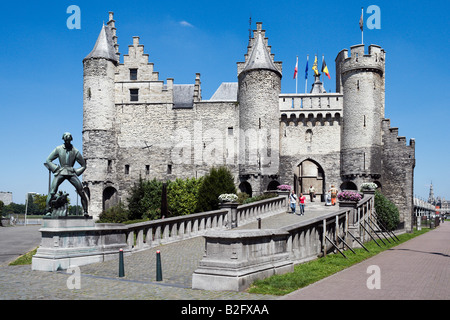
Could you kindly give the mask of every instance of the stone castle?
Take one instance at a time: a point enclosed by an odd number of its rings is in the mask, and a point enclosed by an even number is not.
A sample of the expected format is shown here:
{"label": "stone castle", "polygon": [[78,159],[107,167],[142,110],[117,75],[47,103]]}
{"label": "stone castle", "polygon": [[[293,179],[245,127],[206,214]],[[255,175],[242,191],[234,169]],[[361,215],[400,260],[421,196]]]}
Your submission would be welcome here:
{"label": "stone castle", "polygon": [[254,195],[276,188],[279,184],[290,184],[298,193],[306,192],[310,185],[314,186],[318,197],[323,198],[331,185],[344,189],[358,190],[363,182],[374,182],[399,207],[403,228],[412,229],[413,195],[413,175],[415,163],[415,146],[413,138],[407,146],[405,137],[398,136],[398,128],[390,127],[390,120],[385,118],[385,51],[377,45],[370,45],[366,53],[364,45],[357,45],[338,53],[336,59],[336,93],[327,93],[317,75],[309,94],[281,93],[282,62],[275,61],[262,24],[258,23],[248,44],[245,60],[237,63],[237,82],[223,82],[209,100],[202,99],[200,73],[196,74],[192,84],[176,84],[173,78],[160,80],[138,37],[134,37],[121,63],[113,13],[110,11],[108,23],[103,26],[93,49],[84,59],[83,154],[87,162],[87,168],[83,175],[83,183],[89,198],[89,213],[95,217],[104,210],[121,201],[125,202],[131,187],[139,178],[161,180],[203,176],[214,166],[227,166],[233,173],[238,190]]}

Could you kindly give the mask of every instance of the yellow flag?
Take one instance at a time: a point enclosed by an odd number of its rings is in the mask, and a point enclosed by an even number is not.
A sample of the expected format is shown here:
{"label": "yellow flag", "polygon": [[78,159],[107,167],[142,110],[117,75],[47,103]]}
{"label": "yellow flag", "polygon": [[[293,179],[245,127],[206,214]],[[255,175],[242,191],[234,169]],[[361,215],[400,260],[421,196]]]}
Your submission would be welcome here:
{"label": "yellow flag", "polygon": [[317,57],[316,55],[315,60],[312,68],[314,71],[315,75],[319,75],[319,74],[317,66],[318,66],[317,63]]}

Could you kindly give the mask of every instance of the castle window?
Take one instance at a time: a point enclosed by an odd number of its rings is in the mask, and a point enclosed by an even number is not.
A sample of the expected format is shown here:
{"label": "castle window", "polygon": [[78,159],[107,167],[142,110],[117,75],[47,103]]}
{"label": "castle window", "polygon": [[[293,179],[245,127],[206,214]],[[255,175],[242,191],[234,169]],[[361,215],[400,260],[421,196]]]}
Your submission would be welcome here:
{"label": "castle window", "polygon": [[129,173],[130,166],[129,165],[125,165],[125,174],[128,175]]}
{"label": "castle window", "polygon": [[112,171],[112,160],[108,160],[107,163],[107,173],[111,173]]}
{"label": "castle window", "polygon": [[130,89],[130,101],[139,101],[139,89]]}
{"label": "castle window", "polygon": [[228,127],[228,135],[231,136],[233,135],[233,127]]}
{"label": "castle window", "polygon": [[150,171],[150,166],[148,165],[145,166],[145,171],[146,175],[149,175]]}
{"label": "castle window", "polygon": [[130,80],[137,80],[137,70],[139,69],[130,69]]}
{"label": "castle window", "polygon": [[167,166],[167,174],[172,174],[172,166],[173,165],[169,164]]}
{"label": "castle window", "polygon": [[308,129],[305,134],[305,141],[309,143],[313,142],[312,141],[312,139],[313,133],[311,129]]}

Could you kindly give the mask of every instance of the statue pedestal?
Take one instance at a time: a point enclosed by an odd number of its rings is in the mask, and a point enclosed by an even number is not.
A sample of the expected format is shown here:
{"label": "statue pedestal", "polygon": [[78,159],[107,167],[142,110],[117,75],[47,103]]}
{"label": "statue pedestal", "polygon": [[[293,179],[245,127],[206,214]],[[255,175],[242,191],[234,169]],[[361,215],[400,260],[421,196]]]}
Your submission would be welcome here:
{"label": "statue pedestal", "polygon": [[70,267],[83,265],[100,262],[118,257],[120,249],[129,254],[130,250],[126,242],[126,238],[125,227],[121,224],[98,224],[93,221],[91,217],[87,218],[80,216],[70,216],[68,217],[59,217],[51,219],[43,219],[43,224],[40,230],[42,236],[40,245],[36,253],[32,258],[32,270],[47,271],[65,270]]}

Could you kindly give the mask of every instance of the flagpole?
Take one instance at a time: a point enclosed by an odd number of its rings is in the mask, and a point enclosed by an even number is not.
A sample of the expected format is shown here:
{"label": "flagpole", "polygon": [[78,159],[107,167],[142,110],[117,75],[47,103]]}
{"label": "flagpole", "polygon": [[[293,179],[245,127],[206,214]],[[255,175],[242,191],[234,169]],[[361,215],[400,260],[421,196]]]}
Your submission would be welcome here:
{"label": "flagpole", "polygon": [[362,44],[364,44],[363,37],[363,28],[364,22],[363,13],[364,9],[363,11],[364,8],[362,6],[361,10],[362,12],[361,16],[362,24],[361,28]]}
{"label": "flagpole", "polygon": [[297,71],[296,78],[296,93],[297,95],[297,91],[298,79],[298,57],[297,55],[296,62]]}
{"label": "flagpole", "polygon": [[[323,84],[324,82],[324,78],[323,74],[324,74],[323,70],[321,70],[322,74],[321,73],[322,79]],[[322,69],[323,67],[324,59],[324,55],[322,55]]]}
{"label": "flagpole", "polygon": [[[307,84],[308,78],[305,74],[305,81],[306,79],[305,84],[305,95],[307,92]],[[307,69],[308,67],[309,57],[309,53],[307,56]],[[306,73],[307,75],[307,72]]]}

